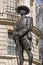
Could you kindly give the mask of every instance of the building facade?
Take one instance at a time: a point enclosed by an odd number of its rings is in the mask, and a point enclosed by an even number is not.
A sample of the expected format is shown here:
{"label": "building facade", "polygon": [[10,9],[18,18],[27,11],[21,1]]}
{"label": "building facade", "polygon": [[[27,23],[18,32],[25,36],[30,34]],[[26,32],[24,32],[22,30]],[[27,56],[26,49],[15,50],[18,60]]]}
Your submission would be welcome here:
{"label": "building facade", "polygon": [[42,33],[42,37],[39,41],[39,58],[41,62],[41,65],[43,65],[43,3],[42,5],[43,1],[41,0],[41,4],[36,3],[36,25],[39,30],[40,28],[40,30]]}
{"label": "building facade", "polygon": [[[13,39],[13,26],[15,26],[17,20],[18,20],[19,17],[19,15],[17,15],[16,10],[15,10],[17,6],[19,6],[19,5],[25,5],[28,6],[30,8],[30,13],[27,16],[30,16],[33,17],[33,25],[36,26],[36,19],[35,16],[37,15],[35,14],[35,0],[2,0],[0,1],[0,65],[13,65],[16,64],[17,65],[16,49],[15,49],[16,46]],[[38,46],[36,47],[36,39],[40,37],[37,36],[37,34],[36,35],[32,32],[32,35],[33,35],[33,45],[34,47],[32,48],[33,57],[35,58],[33,59],[33,65],[37,65],[41,63],[39,62],[39,55],[38,52],[39,52],[39,49]],[[24,56],[27,59],[27,55],[25,54],[26,52],[24,53]],[[28,64],[27,60],[24,62],[24,64]],[[36,33],[36,29],[35,29],[35,33]],[[35,53],[35,52],[37,52]],[[34,49],[33,49],[34,48]],[[37,53],[37,54],[36,53]]]}

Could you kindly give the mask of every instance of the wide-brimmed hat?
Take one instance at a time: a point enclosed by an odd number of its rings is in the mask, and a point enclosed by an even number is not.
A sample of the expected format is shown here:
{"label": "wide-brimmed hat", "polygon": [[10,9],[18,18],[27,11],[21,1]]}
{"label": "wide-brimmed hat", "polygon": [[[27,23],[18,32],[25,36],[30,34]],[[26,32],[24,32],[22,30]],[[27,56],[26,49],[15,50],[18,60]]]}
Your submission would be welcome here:
{"label": "wide-brimmed hat", "polygon": [[16,10],[20,15],[20,11],[24,10],[26,13],[24,14],[28,14],[30,11],[28,7],[26,6],[18,6],[16,9]]}

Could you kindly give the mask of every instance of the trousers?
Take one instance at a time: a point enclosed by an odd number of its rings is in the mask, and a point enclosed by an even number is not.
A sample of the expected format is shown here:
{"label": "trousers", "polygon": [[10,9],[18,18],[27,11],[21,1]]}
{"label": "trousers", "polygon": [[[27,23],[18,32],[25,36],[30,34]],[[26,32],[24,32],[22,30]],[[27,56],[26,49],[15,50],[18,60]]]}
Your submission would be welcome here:
{"label": "trousers", "polygon": [[31,41],[31,40],[26,39],[28,38],[22,38],[24,39],[19,39],[18,49],[19,47],[18,51],[19,57],[19,65],[23,65],[24,59],[23,53],[25,49],[26,53],[27,52],[28,57],[28,61],[29,65],[32,65],[33,59],[33,54],[31,52],[31,43],[30,45]]}

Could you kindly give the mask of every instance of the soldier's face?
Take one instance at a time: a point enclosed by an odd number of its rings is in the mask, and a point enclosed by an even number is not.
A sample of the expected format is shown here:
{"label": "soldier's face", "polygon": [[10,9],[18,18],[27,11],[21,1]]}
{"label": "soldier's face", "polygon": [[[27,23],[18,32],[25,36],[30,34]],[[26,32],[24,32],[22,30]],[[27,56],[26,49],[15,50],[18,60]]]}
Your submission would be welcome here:
{"label": "soldier's face", "polygon": [[21,10],[20,13],[22,15],[23,15],[27,12],[25,10]]}

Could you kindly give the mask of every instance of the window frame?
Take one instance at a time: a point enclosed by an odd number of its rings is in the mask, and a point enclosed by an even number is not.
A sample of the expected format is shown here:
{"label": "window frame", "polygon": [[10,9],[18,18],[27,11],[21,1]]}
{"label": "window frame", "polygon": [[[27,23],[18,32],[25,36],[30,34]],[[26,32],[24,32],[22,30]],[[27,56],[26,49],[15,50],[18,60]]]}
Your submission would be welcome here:
{"label": "window frame", "polygon": [[[8,53],[9,55],[15,55],[16,54],[16,45],[11,34],[12,34],[12,32],[8,32],[8,47],[7,47]],[[12,37],[11,39],[10,37]],[[10,35],[9,35],[10,34]],[[11,36],[10,35],[11,35]],[[10,36],[10,37],[9,36]],[[13,42],[13,43],[12,43]],[[12,49],[11,49],[12,48]]]}

